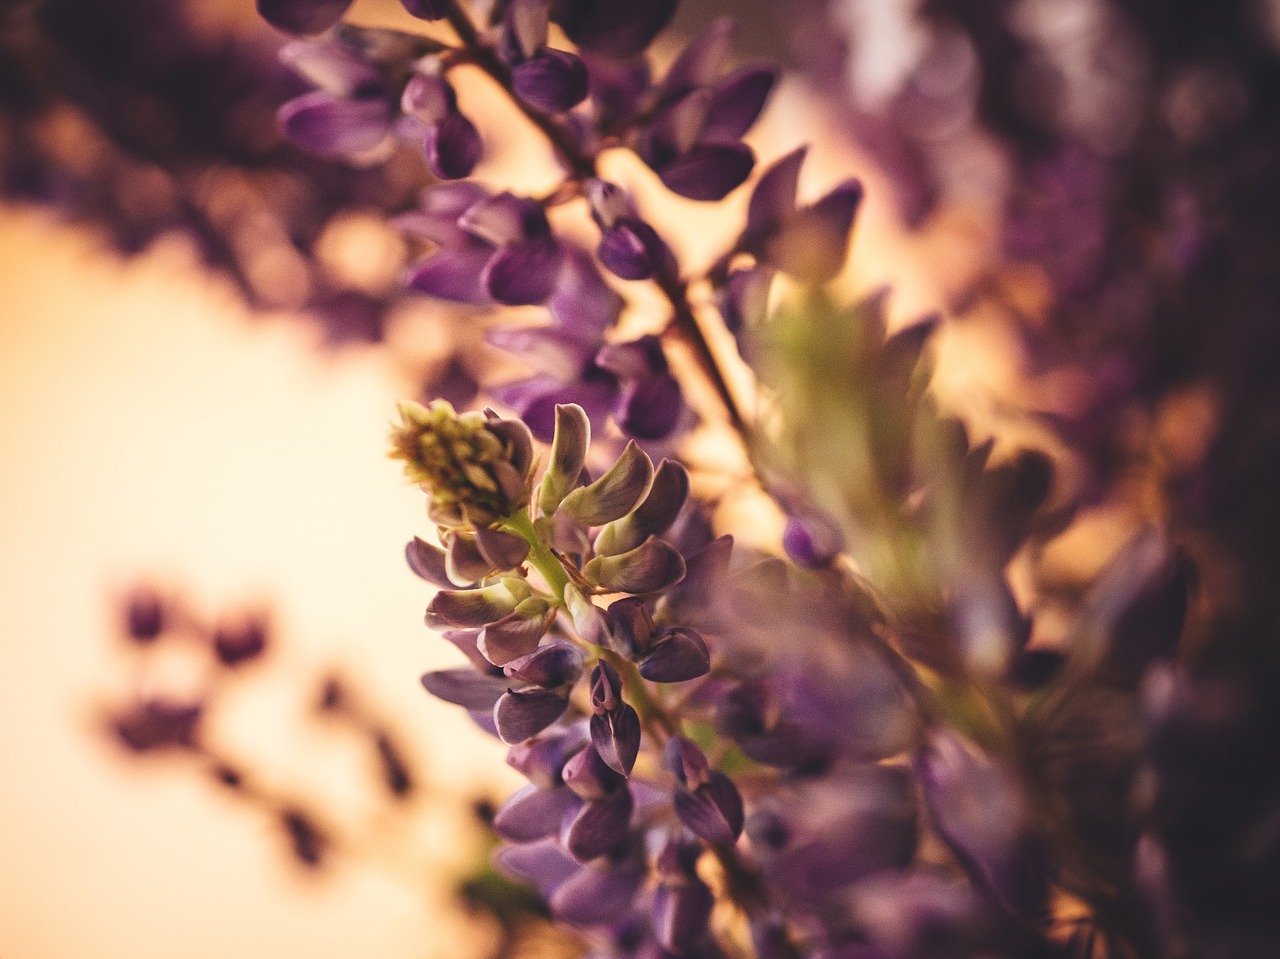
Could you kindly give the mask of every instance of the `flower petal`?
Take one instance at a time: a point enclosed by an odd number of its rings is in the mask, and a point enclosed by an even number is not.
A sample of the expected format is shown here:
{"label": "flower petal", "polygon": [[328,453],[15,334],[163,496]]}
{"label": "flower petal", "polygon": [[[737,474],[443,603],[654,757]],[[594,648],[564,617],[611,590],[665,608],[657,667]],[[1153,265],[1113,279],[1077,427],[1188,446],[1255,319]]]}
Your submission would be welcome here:
{"label": "flower petal", "polygon": [[471,174],[483,154],[483,144],[477,128],[466,116],[456,110],[447,113],[436,123],[428,126],[424,138],[424,152],[429,167],[441,180],[455,180],[465,178]]}
{"label": "flower petal", "polygon": [[568,697],[555,692],[536,688],[523,691],[509,690],[498,699],[493,710],[495,725],[502,741],[510,745],[529,739],[558,720],[568,707]]}
{"label": "flower petal", "polygon": [[350,156],[371,150],[383,143],[391,135],[393,116],[390,106],[383,98],[355,99],[338,98],[322,91],[314,91],[287,102],[279,109],[278,118],[284,134],[291,142],[305,150],[325,156]]}
{"label": "flower petal", "polygon": [[653,465],[648,456],[633,441],[629,441],[615,462],[599,479],[587,486],[573,489],[560,504],[561,509],[588,526],[600,525],[620,518],[630,512],[647,492],[653,476]]}
{"label": "flower petal", "polygon": [[600,800],[587,801],[577,812],[566,813],[560,836],[562,845],[577,861],[586,862],[613,851],[626,839],[635,802],[628,788],[624,787]]}
{"label": "flower petal", "polygon": [[512,71],[513,89],[521,100],[541,110],[551,113],[563,113],[584,100],[588,92],[588,77],[587,70],[581,59],[565,51],[545,47],[541,53],[515,66]]}
{"label": "flower petal", "polygon": [[426,673],[421,678],[422,685],[434,696],[469,710],[492,710],[500,697],[506,693],[509,684],[504,678],[485,675],[470,668],[459,668]]}
{"label": "flower petal", "polygon": [[718,201],[744,182],[749,175],[754,164],[754,153],[742,143],[697,143],[689,150],[657,171],[662,182],[672,191],[687,198],[700,201]]}
{"label": "flower petal", "polygon": [[490,260],[482,276],[482,283],[495,301],[509,305],[538,305],[546,302],[552,294],[563,259],[563,253],[558,243],[553,239],[539,237],[503,248]]}
{"label": "flower petal", "polygon": [[351,5],[352,0],[257,0],[258,13],[273,26],[286,32],[299,35],[313,35],[323,32],[340,20]]}
{"label": "flower petal", "polygon": [[678,582],[684,577],[686,570],[685,563],[679,552],[663,541],[650,536],[643,544],[627,552],[614,556],[597,556],[583,567],[583,575],[590,581],[612,591],[640,594],[658,591]]}
{"label": "flower petal", "polygon": [[571,790],[562,787],[545,790],[531,783],[512,795],[494,816],[493,827],[497,835],[505,841],[517,843],[528,843],[555,836],[559,833],[561,823],[567,813],[580,807],[583,802]]}
{"label": "flower petal", "polygon": [[411,269],[406,284],[413,290],[447,301],[472,305],[482,305],[493,302],[481,281],[482,272],[493,254],[492,248],[477,245],[456,249],[443,249]]}

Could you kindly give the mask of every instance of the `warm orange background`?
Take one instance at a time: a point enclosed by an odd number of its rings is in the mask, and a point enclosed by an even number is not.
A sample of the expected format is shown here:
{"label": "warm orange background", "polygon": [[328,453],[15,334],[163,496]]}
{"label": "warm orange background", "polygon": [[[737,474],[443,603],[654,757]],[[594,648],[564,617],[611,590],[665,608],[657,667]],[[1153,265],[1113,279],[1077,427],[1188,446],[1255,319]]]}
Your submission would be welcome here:
{"label": "warm orange background", "polygon": [[[449,788],[508,789],[499,748],[453,709],[430,700],[416,683],[419,673],[458,658],[420,624],[429,590],[403,567],[401,544],[427,527],[419,493],[406,487],[384,453],[386,425],[396,397],[407,389],[372,349],[329,356],[313,348],[307,327],[283,318],[250,318],[224,285],[203,276],[173,242],[123,266],[82,234],[55,228],[42,215],[0,209],[0,491],[0,958],[92,959],[414,956],[461,955],[458,920],[439,908],[443,877],[466,849],[445,841],[458,827],[446,812],[430,810],[384,835],[374,865],[346,858],[320,881],[304,882],[268,819],[224,796],[180,763],[131,763],[99,734],[96,708],[127,693],[133,669],[113,635],[114,602],[121,588],[141,575],[184,586],[193,604],[208,614],[256,600],[272,602],[280,642],[219,734],[234,752],[274,771],[282,787],[358,805],[367,772],[355,743],[311,733],[303,722],[316,675],[328,665],[343,665],[408,735],[416,758]],[[421,864],[444,863],[423,877]]]}

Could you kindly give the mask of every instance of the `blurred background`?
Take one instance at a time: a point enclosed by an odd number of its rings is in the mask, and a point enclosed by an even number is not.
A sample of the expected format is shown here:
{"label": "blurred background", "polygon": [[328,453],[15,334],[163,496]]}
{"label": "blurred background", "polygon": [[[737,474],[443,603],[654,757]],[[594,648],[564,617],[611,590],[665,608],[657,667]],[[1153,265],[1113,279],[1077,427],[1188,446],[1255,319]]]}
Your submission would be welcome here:
{"label": "blurred background", "polygon": [[[421,499],[385,456],[386,426],[398,398],[433,393],[468,402],[492,357],[457,313],[401,295],[396,282],[410,252],[384,221],[426,183],[420,156],[406,149],[375,169],[353,169],[298,154],[275,133],[274,109],[303,88],[274,57],[285,38],[258,22],[250,0],[26,1],[0,11],[0,164],[0,464],[0,958],[488,955],[503,946],[503,910],[522,910],[484,869],[483,808],[514,788],[498,744],[418,686],[418,675],[459,658],[420,624],[430,590],[404,567],[401,544],[428,528]],[[722,12],[741,17],[740,55],[779,58],[789,70],[752,141],[763,161],[813,141],[802,194],[854,173],[869,186],[845,287],[862,292],[890,284],[892,326],[937,309],[948,317],[936,390],[981,435],[1037,442],[1064,468],[1059,500],[1073,503],[1072,525],[1018,588],[1039,603],[1041,640],[1053,641],[1055,613],[1144,518],[1171,521],[1221,562],[1210,583],[1230,583],[1275,525],[1275,505],[1221,495],[1233,478],[1272,464],[1269,361],[1274,354],[1276,84],[1280,8],[1273,2],[1194,3],[875,0],[797,3],[783,25],[773,4],[686,1],[658,59]],[[741,222],[744,196],[706,213],[678,203],[654,219],[722,225],[679,232],[681,258],[697,263]],[[530,178],[527,132],[503,128],[480,179]],[[154,704],[203,703],[201,750],[191,750],[180,716]],[[396,3],[359,0],[353,21],[407,25]],[[1223,602],[1236,603],[1274,567],[1256,563]],[[482,119],[490,93],[479,84],[461,94]],[[261,634],[263,649],[238,658],[228,645]],[[1204,464],[1229,467],[1206,486]]]}

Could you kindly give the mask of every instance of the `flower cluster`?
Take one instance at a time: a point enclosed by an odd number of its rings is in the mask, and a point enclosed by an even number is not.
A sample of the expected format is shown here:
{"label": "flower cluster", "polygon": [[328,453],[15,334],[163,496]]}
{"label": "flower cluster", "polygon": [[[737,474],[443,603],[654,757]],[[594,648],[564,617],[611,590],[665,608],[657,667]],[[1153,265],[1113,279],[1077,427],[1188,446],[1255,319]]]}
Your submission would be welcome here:
{"label": "flower cluster", "polygon": [[[659,68],[650,47],[675,14],[675,0],[623,4],[594,0],[403,0],[405,29],[370,28],[344,21],[352,0],[258,0],[264,18],[295,38],[280,56],[311,92],[271,87],[288,140],[343,167],[305,166],[324,196],[281,228],[305,252],[328,205],[367,202],[411,240],[403,290],[360,302],[318,278],[315,297],[366,318],[409,293],[483,315],[483,339],[531,367],[516,381],[476,383],[454,363],[449,382],[517,415],[404,403],[391,448],[426,495],[437,542],[414,538],[408,565],[437,589],[425,617],[471,664],[427,674],[422,683],[502,741],[528,784],[493,815],[500,868],[529,883],[599,956],[758,956],[762,959],[1169,956],[1252,957],[1276,952],[1277,803],[1275,535],[1275,346],[1276,44],[1256,29],[1259,4],[1227,3],[1219,17],[1103,0],[1057,21],[1037,4],[924,5],[921,56],[888,99],[844,102],[844,118],[892,168],[910,221],[974,185],[994,142],[1013,174],[1000,194],[999,262],[952,304],[1018,312],[1047,290],[1046,316],[1016,326],[1031,371],[1094,376],[1078,402],[1038,409],[1045,450],[986,439],[941,409],[930,388],[940,316],[891,332],[883,293],[852,300],[822,288],[842,273],[863,187],[847,179],[812,202],[799,199],[804,148],[772,160],[755,178],[737,237],[702,271],[680,261],[669,230],[601,160],[606,151],[629,150],[671,194],[714,203],[749,183],[757,158],[744,141],[776,82],[772,67],[731,62],[731,23],[718,20]],[[687,452],[693,405],[706,423],[734,428],[756,481],[785,514],[767,553],[718,535],[717,479]],[[494,131],[467,104],[464,70],[482,73],[552,148],[561,180],[540,196],[473,181]],[[1045,554],[1097,502],[1151,516],[1096,574],[1054,578]],[[145,703],[114,721],[115,736],[137,752],[202,750],[201,704]],[[797,4],[797,32],[821,25],[808,68],[829,80],[849,74],[826,4]],[[221,675],[262,651],[262,632],[224,629],[209,646]],[[143,644],[168,631],[165,608],[142,597],[130,610],[131,633]],[[314,822],[286,807],[280,818],[304,861],[325,848]],[[1060,50],[1083,46],[1116,69],[1087,76],[1062,64]],[[141,144],[178,187],[183,157]],[[191,192],[179,189],[165,222],[192,220]],[[111,110],[80,90],[76,101],[110,130]],[[1182,435],[1178,410],[1200,413],[1200,443]],[[18,160],[41,157],[35,138],[18,137]],[[634,284],[651,284],[663,306],[647,310]],[[50,35],[77,34],[54,16]]]}

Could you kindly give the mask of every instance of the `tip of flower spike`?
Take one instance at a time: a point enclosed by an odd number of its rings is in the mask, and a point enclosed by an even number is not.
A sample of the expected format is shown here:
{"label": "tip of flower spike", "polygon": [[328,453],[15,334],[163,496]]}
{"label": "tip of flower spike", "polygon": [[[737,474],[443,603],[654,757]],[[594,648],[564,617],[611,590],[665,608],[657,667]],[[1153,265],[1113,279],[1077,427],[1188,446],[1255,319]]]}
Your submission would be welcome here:
{"label": "tip of flower spike", "polygon": [[519,435],[506,428],[512,424],[474,411],[459,414],[446,400],[433,400],[427,407],[412,401],[399,402],[400,424],[392,424],[389,455],[404,462],[406,476],[430,495],[430,514],[440,523],[451,526],[486,526],[509,516],[528,501],[528,456]]}

